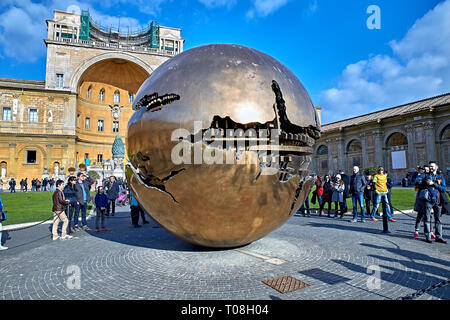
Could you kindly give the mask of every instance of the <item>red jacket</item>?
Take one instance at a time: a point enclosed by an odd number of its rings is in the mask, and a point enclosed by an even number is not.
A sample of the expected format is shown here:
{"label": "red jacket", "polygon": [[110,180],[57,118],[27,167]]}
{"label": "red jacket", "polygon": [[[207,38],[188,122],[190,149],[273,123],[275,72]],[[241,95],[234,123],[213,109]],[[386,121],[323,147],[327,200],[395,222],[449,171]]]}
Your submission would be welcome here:
{"label": "red jacket", "polygon": [[316,183],[316,191],[318,196],[322,196],[323,194],[323,183],[320,183],[318,179],[317,178],[315,185]]}

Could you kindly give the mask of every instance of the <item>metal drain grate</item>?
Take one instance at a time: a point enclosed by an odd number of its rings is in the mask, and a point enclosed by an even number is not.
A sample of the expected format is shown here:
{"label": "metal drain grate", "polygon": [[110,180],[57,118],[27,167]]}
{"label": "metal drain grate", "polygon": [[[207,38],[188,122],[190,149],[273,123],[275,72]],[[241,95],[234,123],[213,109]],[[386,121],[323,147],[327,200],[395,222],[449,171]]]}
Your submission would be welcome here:
{"label": "metal drain grate", "polygon": [[307,287],[311,286],[310,285],[290,276],[283,276],[278,278],[261,281],[265,284],[280,292],[281,293],[286,293],[301,289]]}

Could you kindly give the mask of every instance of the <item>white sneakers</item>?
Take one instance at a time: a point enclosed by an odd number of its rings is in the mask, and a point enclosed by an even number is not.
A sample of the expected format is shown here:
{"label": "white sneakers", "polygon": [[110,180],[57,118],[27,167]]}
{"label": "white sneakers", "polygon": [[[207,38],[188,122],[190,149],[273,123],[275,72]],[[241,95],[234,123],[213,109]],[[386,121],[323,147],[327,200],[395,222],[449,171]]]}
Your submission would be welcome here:
{"label": "white sneakers", "polygon": [[66,235],[63,237],[57,236],[53,236],[52,239],[54,241],[59,239],[61,240],[72,239],[73,237],[74,236]]}
{"label": "white sneakers", "polygon": [[8,247],[0,245],[0,250],[7,250],[8,248]]}

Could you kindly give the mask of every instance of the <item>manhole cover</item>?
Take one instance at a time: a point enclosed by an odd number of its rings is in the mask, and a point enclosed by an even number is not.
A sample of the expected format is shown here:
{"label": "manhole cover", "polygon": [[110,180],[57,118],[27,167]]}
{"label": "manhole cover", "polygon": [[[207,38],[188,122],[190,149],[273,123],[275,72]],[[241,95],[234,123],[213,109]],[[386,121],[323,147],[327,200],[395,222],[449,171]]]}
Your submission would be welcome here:
{"label": "manhole cover", "polygon": [[310,285],[290,276],[283,276],[278,278],[261,281],[265,284],[280,292],[281,293],[285,293],[290,292],[307,287],[311,286]]}

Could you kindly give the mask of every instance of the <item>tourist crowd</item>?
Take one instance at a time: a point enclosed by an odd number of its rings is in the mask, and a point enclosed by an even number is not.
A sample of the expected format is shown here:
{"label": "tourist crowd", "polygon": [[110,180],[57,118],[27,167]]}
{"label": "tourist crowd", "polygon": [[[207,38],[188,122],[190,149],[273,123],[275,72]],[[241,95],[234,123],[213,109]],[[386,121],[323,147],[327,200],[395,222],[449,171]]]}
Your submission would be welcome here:
{"label": "tourist crowd", "polygon": [[[353,210],[351,222],[357,222],[360,215],[360,222],[366,222],[366,216],[372,221],[378,221],[377,216],[381,216],[377,209],[382,203],[382,210],[386,215],[388,221],[396,222],[393,216],[394,210],[391,199],[391,190],[393,186],[393,181],[385,171],[383,167],[379,167],[377,172],[373,175],[368,172],[365,174],[361,173],[359,167],[354,166],[352,175],[348,176],[341,170],[335,175],[318,176],[315,182],[315,188],[312,193],[311,202],[319,206],[318,215],[322,217],[327,211],[327,216],[331,217],[333,202],[334,206],[334,213],[332,217],[342,219],[347,211],[347,199],[351,198]],[[441,218],[443,211],[450,213],[449,203],[446,192],[445,178],[439,170],[438,164],[433,161],[426,165],[417,167],[417,171],[413,176],[412,181],[414,182],[416,199],[414,209],[417,213],[416,225],[414,234],[414,238],[418,238],[420,222],[424,222],[425,240],[430,243],[432,239],[437,242],[446,243],[443,237]],[[304,216],[310,216],[309,195],[299,211]],[[431,227],[432,216],[434,220],[434,233]]]}
{"label": "tourist crowd", "polygon": [[[81,230],[90,230],[87,224],[87,212],[88,204],[92,201],[95,206],[96,214],[95,227],[97,231],[106,231],[105,222],[105,216],[115,216],[116,205],[130,204],[132,225],[139,228],[139,216],[141,216],[144,224],[148,223],[145,218],[145,213],[128,187],[126,181],[112,176],[103,180],[101,186],[96,186],[97,182],[87,174],[85,164],[80,164],[78,173],[75,173],[75,168],[69,168],[69,176],[66,181],[50,179],[44,184],[45,178],[42,182],[43,191],[54,189],[53,198],[53,218],[52,236],[53,240],[72,238],[71,234]],[[351,222],[359,221],[365,223],[367,216],[370,221],[378,221],[377,217],[381,216],[378,210],[381,203],[383,213],[389,222],[397,222],[393,217],[394,209],[391,199],[391,190],[393,186],[393,181],[383,167],[379,167],[375,174],[361,173],[359,167],[355,166],[350,177],[341,170],[335,175],[318,176],[315,182],[315,188],[312,193],[311,202],[319,205],[318,216],[326,215],[330,217],[343,219],[345,213],[348,212],[347,199],[351,198],[353,210]],[[415,202],[414,209],[417,213],[414,234],[414,238],[418,238],[420,224],[423,220],[425,239],[429,244],[434,240],[441,243],[447,243],[443,236],[441,217],[443,213],[450,214],[450,204],[447,197],[445,179],[436,162],[432,161],[427,165],[418,166],[412,178],[415,188]],[[310,216],[309,194],[303,206],[299,210],[303,216]],[[32,190],[40,191],[41,184],[39,179],[32,179]],[[0,235],[1,233],[1,221],[6,215],[0,197]],[[27,178],[20,181],[21,190],[27,191]],[[96,195],[92,200],[91,193],[92,188],[96,188]],[[10,189],[15,190],[15,182],[10,183]],[[432,216],[434,220],[434,231],[431,226]],[[59,236],[58,229],[61,221],[62,227]],[[0,243],[0,250],[8,249]],[[335,206],[332,217],[332,202]],[[81,223],[79,218],[81,213]]]}

